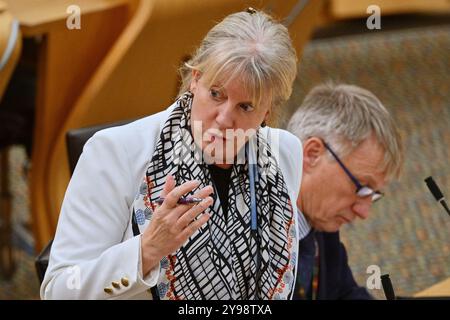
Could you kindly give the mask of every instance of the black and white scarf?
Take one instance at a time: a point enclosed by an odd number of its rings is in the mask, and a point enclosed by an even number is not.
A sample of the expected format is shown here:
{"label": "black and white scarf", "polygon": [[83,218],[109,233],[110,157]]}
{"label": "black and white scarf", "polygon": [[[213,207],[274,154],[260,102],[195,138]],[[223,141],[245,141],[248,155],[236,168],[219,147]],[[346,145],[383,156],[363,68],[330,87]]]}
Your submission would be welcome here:
{"label": "black and white scarf", "polygon": [[[160,299],[290,299],[293,291],[297,254],[297,238],[295,222],[295,214],[282,173],[263,135],[258,131],[256,137],[259,145],[257,159],[257,166],[260,173],[256,189],[257,218],[258,224],[256,232],[251,230],[250,189],[248,170],[248,162],[233,165],[228,197],[228,214],[224,215],[218,195],[208,210],[211,216],[208,222],[192,235],[180,249],[160,261],[160,274],[157,285]],[[199,189],[213,184],[207,165],[202,159],[202,152],[195,144],[191,133],[190,118],[193,95],[189,92],[180,97],[164,125],[159,137],[140,189],[132,208],[141,232],[150,224],[155,200],[159,198],[167,176],[173,174],[177,185],[195,179],[201,181]]]}

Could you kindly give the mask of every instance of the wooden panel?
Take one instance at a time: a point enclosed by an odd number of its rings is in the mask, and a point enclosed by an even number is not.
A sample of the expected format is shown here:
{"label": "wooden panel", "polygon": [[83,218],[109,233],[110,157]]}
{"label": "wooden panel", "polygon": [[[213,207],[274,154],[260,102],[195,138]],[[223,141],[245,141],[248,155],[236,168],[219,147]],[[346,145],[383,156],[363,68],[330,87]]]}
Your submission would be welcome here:
{"label": "wooden panel", "polygon": [[4,11],[5,9],[6,11],[7,5],[3,0],[0,0],[0,12]]}
{"label": "wooden panel", "polygon": [[29,36],[42,34],[47,32],[52,28],[52,24],[56,22],[65,21],[69,14],[66,11],[70,5],[76,5],[80,7],[82,16],[111,9],[128,3],[130,0],[79,0],[75,1],[71,0],[4,0],[7,5],[10,12],[20,21],[24,35]]}
{"label": "wooden panel", "polygon": [[[10,57],[8,61],[2,70],[0,70],[0,101],[8,84],[12,74],[17,64],[20,55],[22,44],[21,35],[19,31],[17,40],[13,50]],[[6,11],[0,12],[0,57],[2,57],[5,50],[8,44],[10,37],[12,26],[13,17]]]}
{"label": "wooden panel", "polygon": [[[82,15],[82,30],[68,30],[65,25],[65,20],[54,22],[49,32],[43,35],[43,41],[39,48],[36,113],[30,190],[31,194],[32,211],[36,237],[36,247],[38,251],[48,241],[56,225],[56,221],[48,218],[49,212],[48,203],[51,196],[46,193],[47,181],[45,174],[48,166],[49,151],[55,142],[57,134],[61,129],[65,119],[88,81],[123,29],[129,17],[128,9],[124,6],[104,11]],[[48,226],[42,224],[38,221],[48,221]]]}
{"label": "wooden panel", "polygon": [[415,295],[415,297],[450,297],[450,278],[447,278],[447,279],[434,285],[431,287],[420,292]]}
{"label": "wooden panel", "polygon": [[335,19],[344,19],[362,17],[368,17],[367,8],[371,5],[377,5],[380,7],[382,15],[408,13],[431,12],[450,12],[450,1],[446,0],[382,0],[331,0],[329,4],[330,15]]}

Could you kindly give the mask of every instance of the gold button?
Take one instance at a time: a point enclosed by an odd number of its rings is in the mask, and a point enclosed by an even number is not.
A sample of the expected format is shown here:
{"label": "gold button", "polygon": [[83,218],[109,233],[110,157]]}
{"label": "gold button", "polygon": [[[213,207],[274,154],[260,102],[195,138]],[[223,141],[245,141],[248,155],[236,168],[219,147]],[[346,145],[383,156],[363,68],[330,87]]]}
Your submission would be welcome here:
{"label": "gold button", "polygon": [[120,285],[119,282],[113,281],[112,284],[113,287],[117,289],[120,289]]}
{"label": "gold button", "polygon": [[129,283],[129,282],[128,278],[124,277],[122,279],[121,277],[121,282],[123,286],[128,287]]}
{"label": "gold button", "polygon": [[108,294],[112,294],[113,292],[112,288],[108,287],[105,287],[104,290],[104,292]]}

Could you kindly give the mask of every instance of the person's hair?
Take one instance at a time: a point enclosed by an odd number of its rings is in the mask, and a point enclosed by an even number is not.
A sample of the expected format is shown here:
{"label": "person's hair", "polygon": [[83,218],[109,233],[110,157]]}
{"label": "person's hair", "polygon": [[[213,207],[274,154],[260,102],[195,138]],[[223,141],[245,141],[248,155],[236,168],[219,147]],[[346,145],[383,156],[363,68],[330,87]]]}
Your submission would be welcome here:
{"label": "person's hair", "polygon": [[386,178],[399,177],[403,160],[403,149],[400,135],[392,117],[377,97],[369,91],[355,85],[341,84],[335,84],[329,82],[313,88],[307,95],[302,104],[289,121],[288,129],[304,142],[311,137],[318,137],[330,144],[340,157],[344,157],[354,150],[358,145],[373,134],[384,151],[384,158],[382,170],[386,173]]}
{"label": "person's hair", "polygon": [[216,83],[223,85],[228,81],[237,79],[242,81],[244,88],[253,98],[253,103],[257,107],[263,99],[271,99],[271,123],[277,120],[279,107],[290,97],[297,70],[297,58],[287,28],[265,13],[260,11],[234,13],[228,16],[210,30],[199,46],[192,58],[180,68],[181,80],[180,95],[189,90],[192,77],[192,70],[198,70],[206,84],[210,86]]}

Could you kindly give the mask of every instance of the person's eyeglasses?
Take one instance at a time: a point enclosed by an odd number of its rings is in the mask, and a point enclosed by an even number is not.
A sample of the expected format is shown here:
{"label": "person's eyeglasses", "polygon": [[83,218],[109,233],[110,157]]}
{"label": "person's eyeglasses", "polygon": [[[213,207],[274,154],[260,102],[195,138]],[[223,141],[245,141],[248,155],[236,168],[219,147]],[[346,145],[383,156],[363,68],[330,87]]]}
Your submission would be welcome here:
{"label": "person's eyeglasses", "polygon": [[326,142],[323,142],[326,148],[332,155],[345,172],[356,186],[356,195],[361,198],[371,197],[372,202],[375,202],[382,198],[384,195],[382,192],[374,190],[368,186],[362,185],[359,181],[349,170],[335,153]]}

